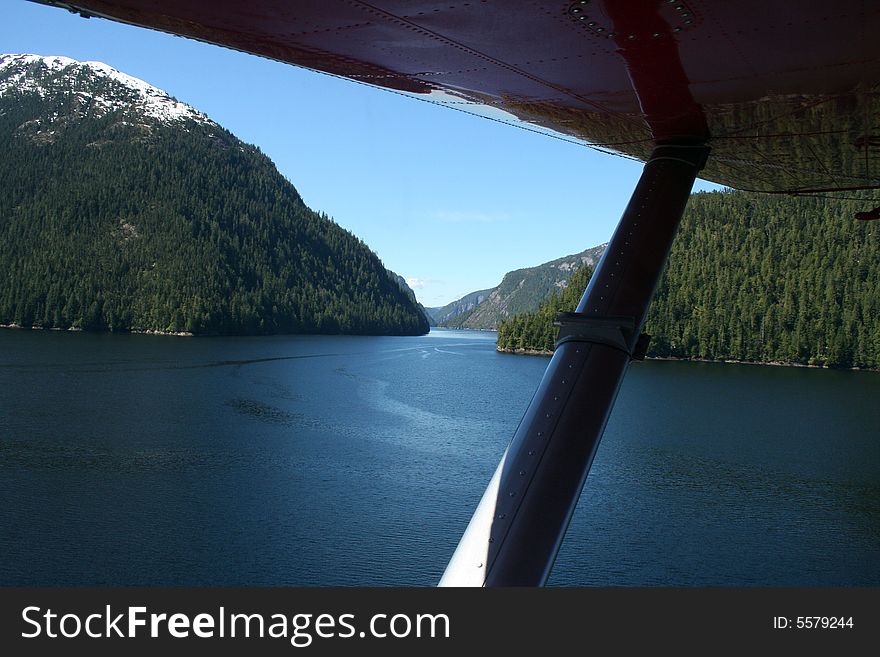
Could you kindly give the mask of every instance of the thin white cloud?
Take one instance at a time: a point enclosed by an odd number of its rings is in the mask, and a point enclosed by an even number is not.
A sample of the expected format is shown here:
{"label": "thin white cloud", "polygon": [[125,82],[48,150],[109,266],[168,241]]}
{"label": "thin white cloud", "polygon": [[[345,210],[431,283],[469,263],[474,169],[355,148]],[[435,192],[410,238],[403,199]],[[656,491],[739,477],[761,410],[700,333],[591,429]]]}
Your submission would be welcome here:
{"label": "thin white cloud", "polygon": [[428,215],[430,219],[446,223],[494,223],[507,221],[511,219],[509,214],[502,212],[460,211],[435,211]]}
{"label": "thin white cloud", "polygon": [[435,281],[428,279],[416,277],[407,277],[406,280],[408,286],[414,290],[417,289],[423,289],[428,286]]}

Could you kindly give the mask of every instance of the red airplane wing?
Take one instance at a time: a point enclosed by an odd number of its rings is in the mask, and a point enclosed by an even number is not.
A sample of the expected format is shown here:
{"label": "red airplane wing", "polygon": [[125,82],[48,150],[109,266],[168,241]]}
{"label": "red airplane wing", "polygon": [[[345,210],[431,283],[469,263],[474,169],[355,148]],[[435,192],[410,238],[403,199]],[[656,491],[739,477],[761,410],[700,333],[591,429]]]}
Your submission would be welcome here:
{"label": "red airplane wing", "polygon": [[482,0],[437,2],[412,0],[247,0],[78,0],[47,3],[181,35],[395,90],[409,92],[461,108],[513,118],[643,160],[658,142],[708,141],[713,153],[701,177],[736,188],[773,192],[797,192],[876,188],[880,181],[880,4],[855,0],[739,0],[579,0],[573,1]]}

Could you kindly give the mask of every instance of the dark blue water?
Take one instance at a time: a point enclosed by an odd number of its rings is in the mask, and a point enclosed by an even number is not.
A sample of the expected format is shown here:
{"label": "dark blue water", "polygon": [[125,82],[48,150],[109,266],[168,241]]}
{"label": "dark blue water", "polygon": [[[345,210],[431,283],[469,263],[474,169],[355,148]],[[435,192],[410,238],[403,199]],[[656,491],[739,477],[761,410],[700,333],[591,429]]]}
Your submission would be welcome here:
{"label": "dark blue water", "polygon": [[[295,337],[212,339],[0,331],[0,585],[433,585],[438,580],[545,367],[546,359],[500,355],[494,352],[494,334],[442,331],[421,338]],[[879,374],[749,366],[648,362],[632,365],[551,579],[559,585],[880,585],[880,378]]]}

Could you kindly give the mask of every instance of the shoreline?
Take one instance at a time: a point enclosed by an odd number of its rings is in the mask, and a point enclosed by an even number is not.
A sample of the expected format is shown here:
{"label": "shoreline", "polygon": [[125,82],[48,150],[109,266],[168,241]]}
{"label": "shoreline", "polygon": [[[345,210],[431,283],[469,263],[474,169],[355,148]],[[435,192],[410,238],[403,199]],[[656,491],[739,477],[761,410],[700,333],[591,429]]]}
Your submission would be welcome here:
{"label": "shoreline", "polygon": [[151,329],[130,329],[117,331],[103,330],[88,330],[76,327],[67,328],[35,326],[26,327],[15,323],[9,324],[0,324],[0,329],[5,329],[23,331],[32,331],[80,332],[101,335],[150,335],[179,337],[212,338],[224,337],[229,338],[265,337],[280,336],[307,336],[305,335],[364,337],[422,337],[428,333],[418,335],[389,333],[313,333],[309,332],[293,333],[261,333],[247,334],[225,333],[195,333],[183,331],[179,332],[164,331]]}
{"label": "shoreline", "polygon": [[[831,370],[869,372],[880,372],[880,369],[853,367],[837,367],[825,365],[808,364],[780,361],[753,361],[730,359],[719,359],[687,358],[667,356],[646,356],[644,360],[687,362],[733,364],[763,366],[786,367]],[[546,350],[515,349],[515,350],[496,348],[496,352],[504,354],[534,356],[552,356],[554,352]]]}
{"label": "shoreline", "polygon": [[[780,361],[752,361],[732,359],[719,359],[687,358],[668,356],[646,356],[644,360],[709,363],[802,368],[847,371],[872,372],[880,372],[880,369],[853,367],[841,367]],[[172,332],[148,329],[132,329],[118,332],[108,331],[93,331],[97,333],[115,335],[131,334],[182,337],[213,337],[206,334],[199,336],[191,332]],[[8,324],[0,324],[0,329],[31,331],[86,332],[83,328],[73,327],[67,328],[34,326],[28,327],[13,323]],[[551,357],[554,352],[547,350],[519,349],[513,350],[496,347],[496,353],[509,355]],[[487,329],[446,329],[450,330],[466,330],[486,332],[492,331]],[[238,336],[233,335],[225,337],[259,337],[257,336]],[[315,335],[313,334],[292,334],[296,335]],[[447,328],[445,327],[430,327],[434,328]]]}
{"label": "shoreline", "polygon": [[496,352],[504,354],[515,355],[538,356],[552,356],[554,352],[546,350],[520,349],[510,350],[512,349],[504,349],[496,347]]}
{"label": "shoreline", "polygon": [[[90,332],[115,335],[132,334],[157,335],[183,337],[195,337],[195,334],[190,332],[172,332],[148,329],[143,330],[137,329],[132,329],[123,331],[90,331]],[[76,327],[63,328],[57,327],[29,326],[29,327],[20,325],[15,323],[9,324],[0,324],[0,329],[4,329],[28,331],[34,330],[39,331],[78,332],[86,332],[84,329]]]}

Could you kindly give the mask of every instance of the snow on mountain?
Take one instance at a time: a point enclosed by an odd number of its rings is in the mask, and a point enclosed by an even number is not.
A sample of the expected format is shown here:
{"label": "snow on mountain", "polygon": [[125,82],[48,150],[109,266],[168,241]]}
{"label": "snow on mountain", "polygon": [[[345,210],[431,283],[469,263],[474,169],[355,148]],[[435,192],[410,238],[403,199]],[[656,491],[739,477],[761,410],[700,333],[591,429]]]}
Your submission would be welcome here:
{"label": "snow on mountain", "polygon": [[81,104],[99,117],[116,110],[137,111],[143,115],[161,122],[169,122],[190,119],[204,123],[212,123],[208,117],[187,104],[178,101],[165,92],[139,79],[123,73],[101,62],[80,62],[64,56],[42,56],[30,54],[1,54],[0,59],[0,96],[11,93],[35,93],[43,97],[50,91],[65,90],[77,96]]}

